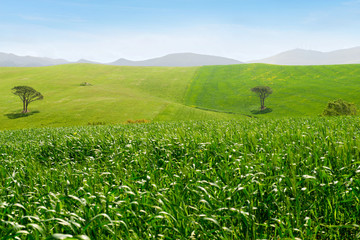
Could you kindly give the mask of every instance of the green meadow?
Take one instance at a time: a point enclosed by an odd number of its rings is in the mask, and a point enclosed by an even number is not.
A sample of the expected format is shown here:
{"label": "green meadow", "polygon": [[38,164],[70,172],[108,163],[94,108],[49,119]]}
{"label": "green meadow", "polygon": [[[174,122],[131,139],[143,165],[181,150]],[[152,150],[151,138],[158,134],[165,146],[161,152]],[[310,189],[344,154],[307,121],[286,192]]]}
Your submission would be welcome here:
{"label": "green meadow", "polygon": [[244,64],[240,65],[220,66],[206,66],[199,69],[194,77],[186,94],[185,104],[200,107],[206,109],[211,109],[244,114],[250,114],[259,110],[259,98],[250,89],[261,84],[273,88],[273,94],[268,97],[264,103],[268,107],[273,111],[263,115],[260,117],[275,117],[316,116],[321,114],[327,103],[330,100],[341,98],[347,101],[353,102],[359,106],[360,102],[360,65],[297,66],[287,66],[260,64]]}
{"label": "green meadow", "polygon": [[[328,101],[340,98],[360,106],[360,65],[304,66],[282,66],[259,64],[193,67],[125,67],[87,64],[72,64],[48,67],[30,68],[0,68],[0,203],[0,239],[35,240],[190,239],[360,239],[360,120],[359,116],[345,117],[319,117]],[[19,85],[31,86],[43,94],[44,100],[34,102],[29,105],[30,114],[21,115],[22,105],[20,99],[11,92],[11,88]],[[264,101],[269,111],[259,115],[260,100],[250,89],[258,85],[270,86],[274,92]],[[123,124],[135,120],[148,122],[143,124]],[[85,81],[91,86],[80,86]]]}
{"label": "green meadow", "polygon": [[[48,67],[30,68],[0,68],[0,100],[1,104],[0,109],[0,129],[29,128],[34,127],[83,125],[100,123],[113,124],[139,119],[156,120],[215,119],[229,118],[226,114],[222,114],[195,109],[184,105],[184,98],[187,86],[198,68],[124,67],[83,64],[73,64]],[[44,100],[31,103],[28,108],[33,112],[24,117],[17,117],[22,109],[21,100],[11,92],[11,88],[20,85],[29,85],[43,94]],[[93,86],[79,86],[83,82],[88,82]]]}
{"label": "green meadow", "polygon": [[[0,129],[14,129],[18,128],[74,126],[93,124],[117,124],[132,120],[144,119],[154,121],[237,119],[252,117],[275,117],[318,116],[322,112],[328,101],[340,98],[359,105],[360,101],[360,65],[302,66],[283,66],[260,64],[250,64],[219,66],[189,67],[129,67],[83,64],[70,64],[49,67],[29,68],[0,68],[0,124]],[[19,116],[21,109],[20,99],[11,93],[11,88],[18,85],[29,85],[44,95],[44,100],[35,102],[29,105],[31,113],[25,116]],[[272,111],[265,114],[255,114],[259,108],[259,98],[249,89],[258,85],[268,85],[275,91],[266,99],[265,104]],[[79,86],[83,82],[88,82],[93,86]]]}

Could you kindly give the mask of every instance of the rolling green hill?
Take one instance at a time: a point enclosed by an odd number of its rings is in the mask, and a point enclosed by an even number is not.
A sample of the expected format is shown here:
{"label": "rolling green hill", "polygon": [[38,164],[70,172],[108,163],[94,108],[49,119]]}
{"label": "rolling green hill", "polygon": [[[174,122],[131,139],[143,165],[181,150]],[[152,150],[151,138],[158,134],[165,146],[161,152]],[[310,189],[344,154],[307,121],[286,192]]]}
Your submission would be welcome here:
{"label": "rolling green hill", "polygon": [[[190,82],[197,68],[147,67],[125,67],[85,64],[71,64],[48,67],[26,68],[0,68],[0,129],[27,128],[31,127],[84,125],[96,123],[122,123],[128,120],[147,119],[147,120],[224,119],[230,118],[227,114],[216,113],[192,108],[183,105],[186,87]],[[11,93],[11,88],[18,85],[29,85],[44,95],[44,100],[31,103],[28,109],[34,113],[24,117],[19,117],[22,107],[20,99]],[[88,82],[93,86],[79,86],[83,82]]]}
{"label": "rolling green hill", "polygon": [[[338,98],[360,104],[360,65],[304,66],[283,66],[260,64],[251,64],[220,66],[190,67],[126,67],[86,64],[71,64],[48,67],[28,68],[0,68],[0,130],[7,129],[52,126],[67,126],[106,123],[122,123],[128,120],[146,119],[153,121],[223,119],[243,118],[245,114],[260,117],[315,116],[320,114],[328,101]],[[27,85],[33,87],[44,95],[44,100],[31,103],[29,108],[32,112],[25,117],[19,115],[22,106],[19,98],[11,93],[11,88],[18,85]],[[259,116],[251,112],[259,109],[259,99],[249,89],[261,84],[268,85],[275,91],[265,102],[266,106],[272,109],[272,112]],[[79,86],[83,82],[88,82],[93,86]],[[238,114],[226,114],[232,112]]]}
{"label": "rolling green hill", "polygon": [[185,103],[190,106],[195,106],[207,109],[211,109],[246,114],[259,110],[260,105],[258,97],[250,91],[251,88],[260,85],[270,86],[273,90],[273,94],[268,97],[265,101],[265,105],[274,111],[261,116],[281,117],[296,116],[316,116],[321,114],[328,101],[339,98],[352,102],[359,106],[360,104],[360,65],[293,66],[269,65],[265,64],[245,64],[241,65],[215,66],[206,66],[199,69],[198,70],[190,85],[186,94]]}

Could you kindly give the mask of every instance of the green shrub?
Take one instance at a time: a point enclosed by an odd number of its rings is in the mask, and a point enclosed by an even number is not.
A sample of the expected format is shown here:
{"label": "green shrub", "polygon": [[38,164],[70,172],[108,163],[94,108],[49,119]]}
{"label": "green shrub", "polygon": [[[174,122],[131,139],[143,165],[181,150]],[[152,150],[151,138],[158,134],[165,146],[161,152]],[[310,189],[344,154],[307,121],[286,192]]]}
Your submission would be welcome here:
{"label": "green shrub", "polygon": [[341,99],[337,99],[339,100],[329,101],[328,103],[322,114],[324,116],[331,116],[350,115],[356,115],[357,110],[355,105],[356,104],[347,102]]}
{"label": "green shrub", "polygon": [[126,121],[128,122],[126,123],[131,124],[146,123],[150,123],[150,120],[143,119],[133,120],[130,119]]}
{"label": "green shrub", "polygon": [[88,125],[96,126],[99,125],[106,125],[106,122],[100,121],[97,121],[93,122],[88,122]]}

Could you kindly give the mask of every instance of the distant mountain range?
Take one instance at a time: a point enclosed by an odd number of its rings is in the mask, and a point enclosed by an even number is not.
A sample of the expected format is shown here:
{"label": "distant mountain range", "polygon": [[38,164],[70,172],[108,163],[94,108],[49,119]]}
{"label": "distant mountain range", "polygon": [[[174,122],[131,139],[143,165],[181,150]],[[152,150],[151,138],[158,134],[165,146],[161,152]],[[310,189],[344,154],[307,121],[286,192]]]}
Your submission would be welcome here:
{"label": "distant mountain range", "polygon": [[7,67],[33,67],[46,66],[64,64],[69,63],[68,61],[61,59],[42,58],[38,57],[24,56],[19,56],[12,54],[4,53],[0,53],[0,66]]}
{"label": "distant mountain range", "polygon": [[83,63],[104,64],[108,65],[131,66],[171,66],[169,67],[182,66],[184,67],[191,66],[218,65],[242,64],[242,62],[233,59],[215,56],[190,53],[182,53],[170,54],[162,57],[156,58],[140,61],[133,61],[122,58],[116,61],[109,63],[102,63],[90,61],[83,59],[76,62],[71,62],[61,59],[40,58],[36,57],[24,56],[17,56],[13,54],[0,53],[0,66],[9,67],[31,67],[48,66],[61,64],[78,63]]}
{"label": "distant mountain range", "polygon": [[177,53],[175,54],[171,54],[161,57],[147,60],[139,61],[131,61],[123,58],[111,63],[107,63],[110,65],[133,66],[163,66],[176,67],[176,66],[183,67],[193,66],[216,65],[224,65],[239,64],[244,63],[233,59],[215,56],[190,53]]}
{"label": "distant mountain range", "polygon": [[[234,59],[216,56],[191,53],[178,53],[166,55],[166,56],[139,61],[132,61],[127,59],[121,58],[113,62],[107,63],[102,63],[90,61],[83,59],[76,62],[72,62],[62,59],[56,59],[25,56],[19,56],[12,54],[4,53],[0,53],[0,66],[5,67],[35,67],[56,65],[74,63],[87,63],[113,65],[126,66],[168,66],[172,67],[179,66],[185,67],[190,66],[219,65],[223,65],[240,64],[245,63]],[[322,65],[345,64],[355,64],[360,63],[360,47],[355,47],[353,48],[345,49],[328,52],[324,52],[300,49],[296,49],[288,51],[266,58],[247,62],[248,63],[263,63],[283,65]]]}
{"label": "distant mountain range", "polygon": [[355,47],[353,48],[345,49],[328,52],[324,52],[309,50],[300,49],[296,49],[288,51],[263,59],[252,61],[249,62],[254,63],[264,63],[282,65],[322,65],[345,64],[353,64],[360,63],[360,47]]}

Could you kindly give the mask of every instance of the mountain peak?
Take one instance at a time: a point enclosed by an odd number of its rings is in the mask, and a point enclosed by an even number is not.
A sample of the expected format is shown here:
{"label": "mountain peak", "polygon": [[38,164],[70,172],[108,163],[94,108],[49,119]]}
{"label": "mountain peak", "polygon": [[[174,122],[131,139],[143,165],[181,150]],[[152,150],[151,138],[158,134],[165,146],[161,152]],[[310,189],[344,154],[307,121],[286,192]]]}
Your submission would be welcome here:
{"label": "mountain peak", "polygon": [[108,64],[114,65],[133,66],[158,66],[181,67],[195,66],[214,65],[224,65],[237,64],[241,64],[242,62],[233,59],[222,57],[192,53],[171,53],[173,54],[168,54],[162,57],[154,58],[146,60],[140,61],[132,61],[125,59],[120,59],[116,61]]}
{"label": "mountain peak", "polygon": [[[283,65],[320,65],[343,64],[355,64],[360,63],[360,46],[327,52],[323,52],[298,48],[286,51],[267,58],[248,62],[250,63],[265,63]],[[239,64],[244,63],[230,58],[187,52],[181,53],[173,53],[160,57],[139,61],[134,61],[122,58],[110,63],[104,63],[108,65],[133,66],[159,66],[182,67],[193,66],[216,65],[224,65]],[[71,62],[61,59],[54,59],[43,57],[20,56],[10,53],[0,53],[0,66],[5,67],[30,67],[47,66],[71,63]],[[81,63],[102,64],[97,62],[91,61],[85,59],[81,59],[74,63]]]}
{"label": "mountain peak", "polygon": [[68,61],[61,59],[54,59],[42,57],[22,56],[18,56],[14,54],[8,53],[0,53],[0,66],[7,67],[34,67],[47,66],[70,63]]}
{"label": "mountain peak", "polygon": [[322,65],[345,64],[351,64],[360,63],[360,47],[353,47],[355,48],[344,49],[328,52],[323,52],[312,50],[307,50],[299,48],[283,52],[267,58],[253,61],[250,62],[255,63],[263,63],[283,65]]}
{"label": "mountain peak", "polygon": [[92,61],[91,61],[84,59],[80,59],[75,63],[83,63],[96,64],[100,64],[100,63]]}

